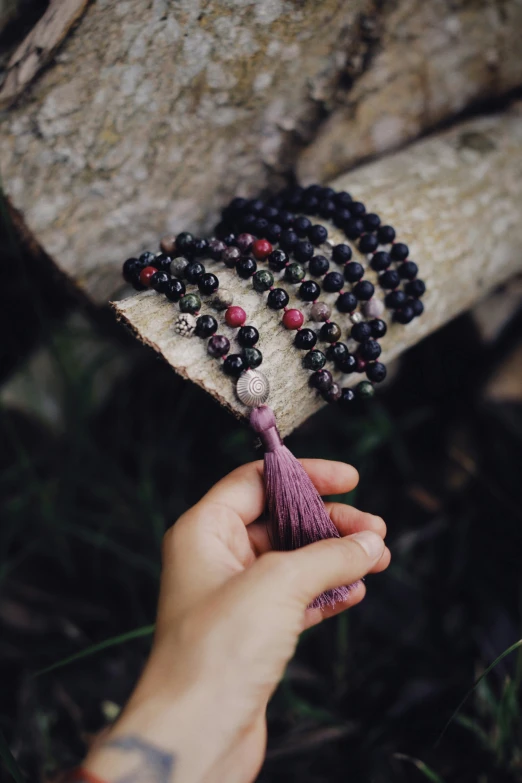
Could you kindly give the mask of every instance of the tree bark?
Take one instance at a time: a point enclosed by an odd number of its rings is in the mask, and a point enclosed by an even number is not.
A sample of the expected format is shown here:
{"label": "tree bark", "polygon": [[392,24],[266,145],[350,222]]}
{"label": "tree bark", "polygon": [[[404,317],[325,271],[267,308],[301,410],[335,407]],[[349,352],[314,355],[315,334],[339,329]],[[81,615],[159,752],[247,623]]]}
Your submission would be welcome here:
{"label": "tree bark", "polygon": [[[424,315],[407,326],[392,323],[382,343],[384,362],[389,361],[477,301],[492,288],[522,269],[522,112],[515,106],[511,112],[473,120],[360,168],[332,182],[333,187],[346,190],[396,228],[398,237],[409,245],[411,258],[417,261],[427,286]],[[248,322],[258,327],[261,337],[259,346],[265,358],[262,366],[271,384],[270,403],[276,412],[282,433],[286,435],[324,404],[321,398],[308,387],[309,372],[301,366],[302,354],[292,346],[293,335],[282,327],[279,314],[268,309],[264,297],[254,292],[250,282],[240,280],[233,271],[219,267],[221,285],[231,290],[248,314]],[[178,307],[150,290],[114,304],[117,314],[133,328],[139,338],[161,353],[177,372],[206,389],[238,417],[248,412],[235,397],[234,383],[223,373],[218,363],[206,354],[206,340],[181,338],[172,330]],[[348,317],[333,310],[332,318],[342,326],[344,339],[349,328]],[[344,377],[336,373],[343,386],[359,382],[363,376],[353,374]],[[330,238],[336,243],[344,240],[340,232],[329,225]],[[233,338],[233,331],[220,323],[219,331]],[[306,312],[310,309],[294,297],[293,304]],[[321,298],[333,303],[336,294],[323,294]]]}
{"label": "tree bark", "polygon": [[[522,83],[522,49],[519,44],[522,6],[517,0],[329,0],[260,0],[254,3],[235,0],[128,0],[121,2],[98,1],[89,5],[82,19],[62,45],[54,61],[3,116],[0,143],[3,187],[36,241],[61,270],[94,301],[102,304],[118,288],[120,263],[167,231],[207,229],[215,220],[217,210],[233,193],[255,194],[268,184],[273,186],[296,168],[303,179],[332,177],[364,157],[398,146],[476,101],[499,96]],[[12,69],[5,80],[6,89],[26,83]],[[71,0],[71,21],[83,3]],[[53,51],[57,38],[53,35],[44,53]],[[19,69],[20,60],[15,57],[11,67]]]}

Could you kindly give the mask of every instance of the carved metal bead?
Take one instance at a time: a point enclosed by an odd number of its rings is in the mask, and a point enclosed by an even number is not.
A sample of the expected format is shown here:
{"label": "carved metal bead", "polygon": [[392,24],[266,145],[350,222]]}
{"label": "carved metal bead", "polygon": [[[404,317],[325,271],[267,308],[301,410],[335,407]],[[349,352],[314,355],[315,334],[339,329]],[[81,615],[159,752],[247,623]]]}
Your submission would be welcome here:
{"label": "carved metal bead", "polygon": [[219,288],[210,299],[210,305],[215,309],[219,311],[225,310],[232,305],[233,301],[233,294],[229,290],[224,288]]}
{"label": "carved metal bead", "polygon": [[270,389],[268,379],[263,373],[258,370],[247,370],[241,374],[237,382],[236,389],[237,396],[242,403],[250,407],[256,407],[265,403],[268,398]]}
{"label": "carved metal bead", "polygon": [[181,336],[187,337],[191,337],[194,332],[196,328],[197,322],[196,318],[192,314],[186,313],[182,313],[177,319],[174,325],[175,332]]}
{"label": "carved metal bead", "polygon": [[352,324],[356,324],[361,322],[362,321],[362,317],[360,313],[359,312],[355,312],[350,315],[350,320]]}

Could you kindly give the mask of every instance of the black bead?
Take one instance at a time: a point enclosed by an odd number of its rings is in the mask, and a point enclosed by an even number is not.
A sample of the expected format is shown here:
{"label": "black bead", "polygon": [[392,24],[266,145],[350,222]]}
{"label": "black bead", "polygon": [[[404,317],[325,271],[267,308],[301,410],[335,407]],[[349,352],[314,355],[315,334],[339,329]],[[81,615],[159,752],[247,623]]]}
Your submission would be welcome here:
{"label": "black bead", "polygon": [[341,388],[337,382],[332,382],[331,386],[327,390],[322,392],[321,395],[325,401],[331,404],[335,403],[340,399],[342,391]]}
{"label": "black bead", "polygon": [[205,295],[209,295],[215,292],[219,287],[219,281],[216,275],[212,273],[205,273],[200,276],[197,281],[198,287],[201,293]]}
{"label": "black bead", "polygon": [[335,226],[342,229],[351,218],[352,216],[348,208],[342,208],[338,207],[335,212],[332,219]]}
{"label": "black bead", "polygon": [[329,269],[329,262],[325,257],[321,255],[317,255],[312,258],[309,263],[308,270],[311,275],[319,277],[324,275]]}
{"label": "black bead", "polygon": [[379,228],[381,221],[380,217],[374,213],[367,213],[363,218],[363,223],[366,231],[375,231]]}
{"label": "black bead", "polygon": [[274,222],[277,218],[279,214],[279,210],[275,206],[269,205],[265,205],[262,211],[262,216],[269,221]]}
{"label": "black bead", "polygon": [[243,231],[247,232],[251,232],[256,221],[256,217],[253,214],[249,213],[242,217],[241,222],[241,226]]}
{"label": "black bead", "polygon": [[344,279],[342,274],[338,272],[330,272],[325,275],[323,282],[323,286],[325,291],[330,292],[335,292],[340,291],[343,287],[344,283]]}
{"label": "black bead", "polygon": [[405,290],[408,295],[415,298],[419,298],[422,297],[426,290],[425,282],[420,279],[416,279],[409,282],[405,285]]}
{"label": "black bead", "polygon": [[217,320],[213,316],[209,315],[202,315],[197,318],[195,332],[198,337],[204,338],[209,337],[214,334],[217,330],[218,326]]}
{"label": "black bead", "polygon": [[308,236],[310,241],[313,245],[318,246],[322,244],[327,240],[328,236],[328,232],[326,228],[322,225],[316,224],[317,225],[312,225],[308,232]]}
{"label": "black bead", "polygon": [[378,281],[383,289],[388,290],[395,289],[400,283],[400,277],[398,272],[393,269],[389,269],[381,274]]}
{"label": "black bead", "polygon": [[306,263],[313,257],[314,251],[313,245],[307,241],[300,241],[294,250],[294,255],[297,260],[302,263]]}
{"label": "black bead", "polygon": [[424,305],[420,299],[413,299],[408,301],[408,303],[412,308],[416,317],[421,315],[424,311]]}
{"label": "black bead", "polygon": [[319,191],[318,196],[319,198],[325,200],[332,200],[335,194],[335,190],[333,188],[326,186],[322,186]]}
{"label": "black bead", "polygon": [[319,204],[319,201],[317,197],[313,195],[305,195],[302,200],[302,209],[305,213],[313,215],[317,213]]}
{"label": "black bead", "polygon": [[150,265],[154,266],[154,259],[155,257],[153,253],[148,250],[140,255],[138,260],[142,267],[142,268],[146,266]]}
{"label": "black bead", "polygon": [[260,215],[265,207],[265,202],[261,199],[254,199],[249,202],[248,207],[248,211],[255,215]]}
{"label": "black bead", "polygon": [[411,322],[415,316],[415,313],[412,306],[406,303],[402,308],[394,313],[394,320],[401,324],[407,324]]}
{"label": "black bead", "polygon": [[208,252],[210,257],[214,260],[220,260],[224,251],[225,251],[227,246],[225,244],[222,240],[215,238],[211,238],[208,243]]}
{"label": "black bead", "polygon": [[244,358],[239,354],[231,354],[223,361],[223,368],[226,374],[234,377],[238,377],[246,368],[246,364]]}
{"label": "black bead", "polygon": [[308,218],[304,216],[300,216],[295,219],[293,226],[294,230],[298,237],[302,238],[306,237],[309,230],[312,224]]}
{"label": "black bead", "polygon": [[234,233],[230,232],[223,235],[222,239],[225,244],[230,247],[235,245],[236,239],[236,237]]}
{"label": "black bead", "polygon": [[340,313],[352,313],[356,309],[358,302],[357,297],[353,293],[349,292],[345,292],[339,296],[336,302],[336,306]]}
{"label": "black bead", "polygon": [[322,369],[326,362],[326,358],[323,352],[319,350],[311,350],[304,356],[302,362],[303,366],[307,369],[316,371]]}
{"label": "black bead", "polygon": [[377,236],[380,244],[389,244],[393,242],[395,238],[396,233],[392,226],[384,225],[379,227],[377,231]]}
{"label": "black bead", "polygon": [[156,255],[152,264],[158,271],[169,272],[172,261],[171,257],[163,253],[160,253]]}
{"label": "black bead", "polygon": [[366,213],[366,209],[365,205],[361,202],[356,201],[352,201],[350,205],[350,210],[354,216],[358,217],[362,216]]}
{"label": "black bead", "polygon": [[286,229],[282,232],[279,243],[282,249],[288,252],[292,250],[298,245],[299,239],[296,233],[291,229]]}
{"label": "black bead", "polygon": [[371,333],[374,338],[380,338],[384,336],[387,331],[387,327],[386,322],[381,319],[375,319],[368,322],[371,328]]}
{"label": "black bead", "polygon": [[325,342],[334,343],[340,339],[341,335],[341,330],[337,323],[331,322],[326,322],[321,326],[320,333],[320,339]]}
{"label": "black bead", "polygon": [[333,247],[332,252],[332,260],[339,264],[344,264],[350,261],[352,257],[352,250],[350,246],[345,244],[340,244]]}
{"label": "black bead", "polygon": [[348,353],[339,359],[336,363],[337,368],[344,374],[349,374],[355,372],[357,367],[357,362],[356,357],[352,354]]}
{"label": "black bead", "polygon": [[285,210],[281,210],[279,216],[278,221],[281,226],[284,229],[292,226],[295,220],[295,215],[291,212]]}
{"label": "black bead", "polygon": [[274,271],[281,271],[287,266],[288,262],[288,257],[286,253],[282,250],[276,248],[268,257],[268,264],[270,268]]}
{"label": "black bead", "polygon": [[318,214],[322,217],[326,219],[330,218],[334,213],[336,208],[335,204],[332,200],[328,199],[324,199],[319,202],[318,209]]}
{"label": "black bead", "polygon": [[186,286],[180,279],[176,278],[171,278],[168,283],[164,292],[166,296],[170,301],[177,302],[185,295],[186,291]]}
{"label": "black bead", "polygon": [[265,238],[265,234],[267,229],[269,225],[268,221],[264,218],[257,218],[253,226],[253,234],[261,238]]}
{"label": "black bead", "polygon": [[203,238],[198,238],[194,240],[193,247],[193,251],[196,256],[200,256],[206,254],[208,250],[208,241]]}
{"label": "black bead", "polygon": [[368,361],[373,361],[377,359],[380,355],[382,350],[380,344],[374,339],[370,339],[360,344],[358,351],[358,354],[364,359]]}
{"label": "black bead", "polygon": [[379,272],[388,269],[391,264],[391,259],[389,253],[382,251],[377,251],[373,256],[370,262],[370,266],[371,266],[373,270]]}
{"label": "black bead", "polygon": [[385,365],[379,362],[372,362],[367,365],[365,369],[367,377],[369,380],[375,383],[379,383],[383,381],[386,377],[387,371]]}
{"label": "black bead", "polygon": [[351,331],[351,337],[358,342],[364,342],[370,338],[372,334],[372,330],[369,323],[363,321],[353,325]]}
{"label": "black bead", "polygon": [[294,345],[299,349],[304,350],[308,350],[312,349],[315,345],[317,341],[317,335],[312,329],[304,328],[297,331],[294,340]]}
{"label": "black bead", "polygon": [[418,272],[418,267],[416,263],[412,261],[406,261],[400,265],[397,270],[401,278],[409,280],[413,280],[417,276]]}
{"label": "black bead", "polygon": [[353,389],[349,388],[343,388],[341,392],[341,396],[339,399],[339,404],[344,410],[344,408],[348,409],[352,409],[354,404],[355,396]]}
{"label": "black bead", "polygon": [[322,369],[313,373],[310,378],[310,385],[314,388],[321,392],[326,391],[329,389],[333,382],[332,374],[327,370]]}
{"label": "black bead", "polygon": [[247,279],[251,277],[257,270],[257,264],[255,260],[249,257],[244,257],[238,261],[236,267],[236,271],[239,277],[243,279]]}
{"label": "black bead", "polygon": [[403,306],[407,299],[405,292],[401,290],[394,290],[387,294],[385,298],[385,304],[387,308],[393,309],[397,309]]}
{"label": "black bead", "polygon": [[267,228],[265,232],[265,238],[273,244],[278,243],[282,232],[282,227],[278,224],[270,224]]}
{"label": "black bead", "polygon": [[289,300],[289,296],[285,290],[280,288],[273,288],[269,293],[267,299],[267,304],[271,309],[278,310],[283,309],[288,304]]}
{"label": "black bead", "polygon": [[362,236],[359,242],[359,248],[360,252],[367,254],[372,253],[376,250],[378,246],[378,242],[377,237],[373,234],[368,233]]}
{"label": "black bead", "polygon": [[199,262],[193,262],[187,266],[185,270],[185,276],[188,282],[192,284],[196,284],[201,276],[205,273],[205,268],[203,264]]}
{"label": "black bead", "polygon": [[165,293],[167,289],[168,284],[172,277],[164,271],[157,271],[151,276],[150,281],[150,286],[155,290],[161,293]]}
{"label": "black bead", "polygon": [[129,283],[133,283],[139,275],[139,273],[143,267],[137,258],[128,258],[124,263],[122,269],[123,278]]}
{"label": "black bead", "polygon": [[362,279],[364,275],[364,268],[360,263],[356,262],[351,262],[345,265],[344,271],[344,275],[346,280],[351,283],[355,283]]}
{"label": "black bead", "polygon": [[237,339],[239,343],[242,347],[252,347],[258,343],[259,337],[259,333],[257,329],[253,326],[249,325],[245,325],[240,328],[237,334]]}
{"label": "black bead", "polygon": [[354,286],[353,291],[358,300],[362,301],[366,301],[370,299],[373,295],[375,290],[373,284],[368,281],[362,280]]}
{"label": "black bead", "polygon": [[240,214],[244,211],[248,204],[247,198],[239,197],[235,197],[230,203],[228,208],[232,214]]}
{"label": "black bead", "polygon": [[396,261],[401,261],[406,259],[409,254],[409,250],[408,246],[404,243],[399,242],[392,245],[390,252],[392,259]]}
{"label": "black bead", "polygon": [[344,227],[344,231],[349,239],[356,239],[362,234],[364,230],[364,226],[362,221],[358,218],[352,217],[346,223]]}
{"label": "black bead", "polygon": [[194,239],[193,235],[188,232],[183,232],[176,236],[176,250],[182,254],[191,254],[193,249]]}
{"label": "black bead", "polygon": [[336,342],[328,346],[326,353],[327,359],[336,363],[349,354],[348,348],[344,343],[340,342]]}
{"label": "black bead", "polygon": [[299,289],[299,296],[303,301],[307,301],[311,302],[315,301],[318,297],[321,290],[319,285],[315,281],[307,280],[302,282]]}
{"label": "black bead", "polygon": [[323,189],[322,186],[316,183],[314,183],[307,186],[304,191],[305,195],[312,195],[317,197],[321,194]]}
{"label": "black bead", "polygon": [[336,192],[332,197],[333,200],[337,205],[345,207],[349,207],[350,203],[352,202],[352,198],[350,194],[344,191]]}
{"label": "black bead", "polygon": [[248,347],[243,350],[242,355],[244,359],[246,366],[251,369],[254,369],[260,366],[263,360],[262,352],[256,348],[252,347]]}

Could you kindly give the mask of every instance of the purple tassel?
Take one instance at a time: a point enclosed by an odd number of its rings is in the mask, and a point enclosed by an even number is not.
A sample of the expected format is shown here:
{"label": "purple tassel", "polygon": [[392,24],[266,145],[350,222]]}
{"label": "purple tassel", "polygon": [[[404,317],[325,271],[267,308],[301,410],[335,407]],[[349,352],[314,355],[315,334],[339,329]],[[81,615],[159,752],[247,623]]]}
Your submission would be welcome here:
{"label": "purple tassel", "polygon": [[[275,416],[270,407],[264,405],[253,409],[250,418],[251,427],[260,435],[265,450],[264,459],[264,475],[269,523],[269,534],[273,549],[281,551],[289,551],[325,538],[339,537],[339,533],[329,516],[321,498],[312,482],[300,463],[283,443],[277,428]],[[349,588],[344,586],[325,592],[313,601],[312,607],[326,608],[348,598]]]}

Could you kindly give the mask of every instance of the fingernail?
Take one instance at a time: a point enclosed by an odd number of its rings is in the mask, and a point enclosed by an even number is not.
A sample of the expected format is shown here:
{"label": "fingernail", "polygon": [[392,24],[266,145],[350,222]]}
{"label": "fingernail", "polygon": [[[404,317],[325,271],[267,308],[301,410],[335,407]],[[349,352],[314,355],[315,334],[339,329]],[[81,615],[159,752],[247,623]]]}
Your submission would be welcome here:
{"label": "fingernail", "polygon": [[382,555],[384,548],[384,543],[382,538],[377,533],[367,530],[350,535],[350,538],[355,541],[363,548],[367,555],[372,560],[377,560]]}

